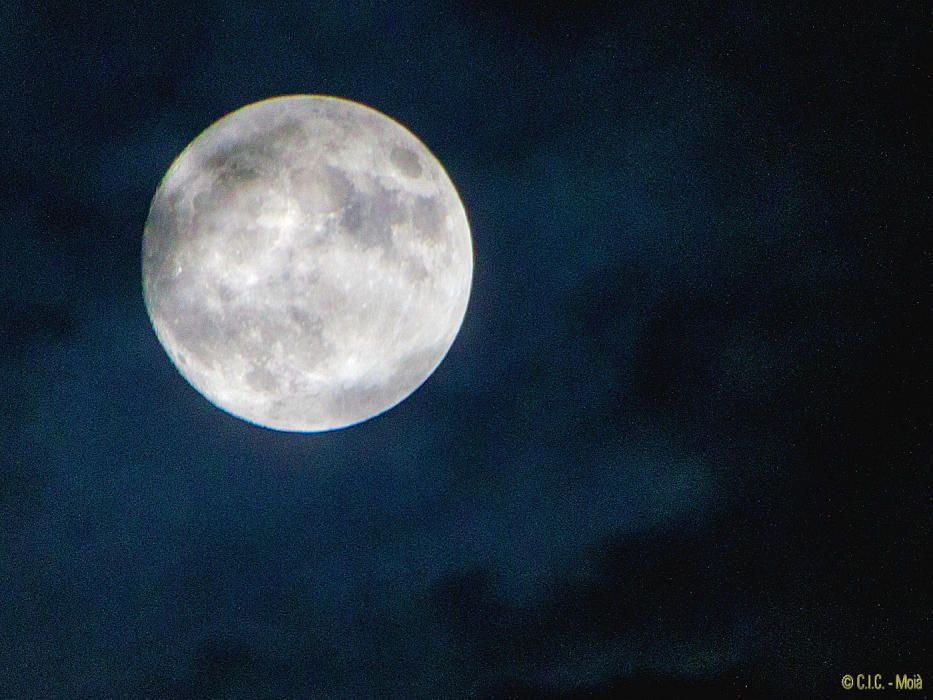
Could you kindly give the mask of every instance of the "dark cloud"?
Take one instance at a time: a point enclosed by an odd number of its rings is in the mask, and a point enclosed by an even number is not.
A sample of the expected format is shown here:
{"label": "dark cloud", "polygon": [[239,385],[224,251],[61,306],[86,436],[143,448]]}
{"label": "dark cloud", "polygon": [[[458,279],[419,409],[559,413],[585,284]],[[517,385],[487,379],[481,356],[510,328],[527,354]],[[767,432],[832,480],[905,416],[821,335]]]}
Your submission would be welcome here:
{"label": "dark cloud", "polygon": [[66,341],[75,331],[77,323],[68,306],[36,302],[23,301],[0,311],[0,327],[2,331],[0,338],[10,350],[19,350],[40,343],[58,343]]}
{"label": "dark cloud", "polygon": [[638,672],[628,676],[616,678],[596,684],[586,684],[569,691],[557,691],[545,687],[530,685],[520,682],[506,682],[489,689],[483,696],[495,700],[608,700],[623,697],[649,697],[661,700],[691,697],[739,697],[746,698],[769,697],[757,690],[749,690],[746,683],[736,679],[721,679],[672,677],[648,672]]}

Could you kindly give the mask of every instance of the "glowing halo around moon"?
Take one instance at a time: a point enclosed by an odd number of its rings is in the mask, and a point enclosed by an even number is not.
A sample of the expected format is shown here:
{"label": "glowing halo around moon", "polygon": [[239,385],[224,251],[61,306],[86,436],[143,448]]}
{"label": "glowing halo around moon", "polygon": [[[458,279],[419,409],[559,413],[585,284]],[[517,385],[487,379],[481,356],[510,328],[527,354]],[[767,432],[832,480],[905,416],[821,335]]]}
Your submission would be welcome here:
{"label": "glowing halo around moon", "polygon": [[313,432],[344,428],[385,412],[414,392],[442,361],[459,331],[469,299],[473,267],[472,239],[463,205],[444,169],[423,143],[397,122],[369,107],[348,100],[323,96],[285,96],[250,104],[209,125],[174,161],[154,195],[142,240],[143,298],[158,339],[183,377],[214,405],[242,419],[280,431]]}

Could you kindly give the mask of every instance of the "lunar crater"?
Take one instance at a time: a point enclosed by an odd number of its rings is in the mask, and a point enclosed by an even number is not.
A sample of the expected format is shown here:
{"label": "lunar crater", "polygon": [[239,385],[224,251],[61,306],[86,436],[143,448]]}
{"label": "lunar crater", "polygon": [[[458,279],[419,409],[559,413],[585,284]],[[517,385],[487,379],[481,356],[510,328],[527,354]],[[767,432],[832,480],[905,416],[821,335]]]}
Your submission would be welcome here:
{"label": "lunar crater", "polygon": [[391,151],[390,158],[402,174],[410,178],[420,177],[422,170],[420,163],[416,154],[410,150],[396,146]]}

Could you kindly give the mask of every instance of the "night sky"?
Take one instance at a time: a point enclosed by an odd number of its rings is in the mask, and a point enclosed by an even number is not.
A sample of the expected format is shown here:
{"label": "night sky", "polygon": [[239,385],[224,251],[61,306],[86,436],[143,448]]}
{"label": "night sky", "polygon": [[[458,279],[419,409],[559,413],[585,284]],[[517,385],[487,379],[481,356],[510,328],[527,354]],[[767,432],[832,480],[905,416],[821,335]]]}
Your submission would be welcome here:
{"label": "night sky", "polygon": [[[0,4],[0,232],[0,698],[415,698],[824,697],[837,691],[844,673],[930,673],[930,505],[930,389],[930,151],[929,10],[923,3],[539,2],[170,2],[158,3],[9,2]],[[249,102],[290,93],[328,93],[369,104],[406,125],[434,151],[460,192],[475,238],[474,288],[462,331],[438,371],[409,400],[369,422],[329,434],[288,434],[258,428],[212,407],[176,372],[155,337],[141,298],[140,246],[151,197],[173,158],[212,121]]]}

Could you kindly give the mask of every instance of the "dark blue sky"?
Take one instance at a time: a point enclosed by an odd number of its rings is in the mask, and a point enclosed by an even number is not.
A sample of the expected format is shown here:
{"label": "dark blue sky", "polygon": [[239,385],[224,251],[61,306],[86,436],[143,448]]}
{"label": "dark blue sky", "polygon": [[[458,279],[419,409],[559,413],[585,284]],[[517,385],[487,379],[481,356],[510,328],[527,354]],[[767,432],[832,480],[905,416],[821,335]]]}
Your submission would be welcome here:
{"label": "dark blue sky", "polygon": [[[929,581],[919,574],[930,553],[929,418],[914,408],[929,392],[929,203],[928,74],[920,57],[930,19],[919,2],[880,9],[808,3],[542,3],[348,2],[332,3],[5,3],[0,10],[0,146],[0,224],[5,246],[0,271],[0,698],[233,698],[688,697],[823,697],[849,672],[924,673],[929,655]],[[473,231],[477,265],[464,328],[444,363],[420,390],[392,411],[351,429],[316,436],[275,433],[244,423],[212,407],[176,373],[155,338],[142,303],[139,260],[142,230],[154,188],[177,153],[212,121],[248,102],[286,93],[330,93],[369,104],[407,125],[436,153],[461,193]]]}

